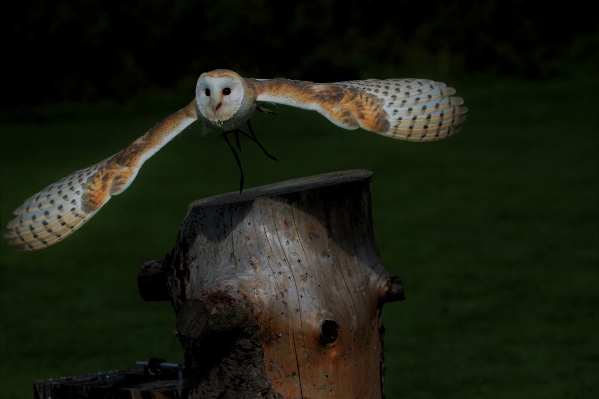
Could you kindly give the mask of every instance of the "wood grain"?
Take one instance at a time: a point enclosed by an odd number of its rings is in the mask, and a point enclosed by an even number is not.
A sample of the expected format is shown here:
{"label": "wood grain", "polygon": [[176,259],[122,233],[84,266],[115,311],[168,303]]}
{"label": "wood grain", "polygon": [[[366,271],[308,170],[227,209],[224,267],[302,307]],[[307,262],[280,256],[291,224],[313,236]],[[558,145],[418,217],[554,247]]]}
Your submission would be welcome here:
{"label": "wood grain", "polygon": [[[247,190],[243,194],[231,193],[194,202],[190,206],[173,250],[164,263],[170,292],[178,320],[186,320],[187,333],[179,332],[184,349],[190,384],[189,398],[226,396],[248,398],[379,398],[383,397],[382,331],[380,323],[381,306],[387,301],[403,299],[403,284],[399,278],[390,276],[382,265],[372,228],[370,187],[372,172],[358,170],[320,175]],[[198,322],[191,321],[197,312]]]}

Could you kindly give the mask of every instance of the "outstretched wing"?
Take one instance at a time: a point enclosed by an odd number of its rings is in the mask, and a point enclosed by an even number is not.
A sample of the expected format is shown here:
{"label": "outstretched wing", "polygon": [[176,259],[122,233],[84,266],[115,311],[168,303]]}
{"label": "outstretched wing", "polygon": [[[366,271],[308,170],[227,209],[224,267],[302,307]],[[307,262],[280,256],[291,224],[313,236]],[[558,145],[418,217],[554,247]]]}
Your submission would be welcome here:
{"label": "outstretched wing", "polygon": [[163,120],[130,145],[118,153],[90,167],[77,171],[53,184],[26,200],[24,204],[13,212],[17,217],[6,225],[9,230],[4,236],[9,239],[9,245],[19,245],[18,250],[30,251],[44,248],[60,241],[78,229],[86,222],[114,195],[120,194],[131,184],[143,163],[183,130],[197,119],[195,99],[187,106]]}
{"label": "outstretched wing", "polygon": [[447,87],[444,83],[420,79],[361,80],[319,84],[311,82],[282,79],[264,80],[250,80],[257,92],[256,101],[283,104],[319,112],[336,125],[348,129],[357,129],[358,127],[395,138],[413,141],[430,141],[445,138],[460,130],[460,125],[466,118],[467,107],[462,106],[463,100],[458,97],[451,97],[455,92],[454,88]]}

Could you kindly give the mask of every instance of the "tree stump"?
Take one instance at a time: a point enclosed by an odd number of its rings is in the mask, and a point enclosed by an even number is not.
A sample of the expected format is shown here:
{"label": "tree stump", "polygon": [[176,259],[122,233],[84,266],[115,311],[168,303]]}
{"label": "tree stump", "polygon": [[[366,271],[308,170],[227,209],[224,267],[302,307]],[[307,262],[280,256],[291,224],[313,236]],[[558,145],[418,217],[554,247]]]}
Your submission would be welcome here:
{"label": "tree stump", "polygon": [[372,227],[370,190],[372,171],[355,170],[303,178],[196,201],[190,205],[173,250],[161,264],[149,262],[140,274],[140,291],[145,300],[164,300],[167,291],[176,313],[177,333],[184,349],[189,398],[382,398],[384,370],[383,349],[383,328],[380,322],[381,307],[385,302],[403,300],[403,284],[400,278],[390,276],[381,263]]}

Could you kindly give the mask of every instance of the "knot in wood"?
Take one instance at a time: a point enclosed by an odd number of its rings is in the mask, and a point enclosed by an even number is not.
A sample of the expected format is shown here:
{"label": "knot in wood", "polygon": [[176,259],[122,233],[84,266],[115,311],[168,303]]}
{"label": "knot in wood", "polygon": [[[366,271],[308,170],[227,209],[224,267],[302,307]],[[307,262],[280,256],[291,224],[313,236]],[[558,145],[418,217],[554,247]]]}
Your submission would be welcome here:
{"label": "knot in wood", "polygon": [[205,304],[199,299],[192,298],[184,302],[177,314],[176,325],[178,334],[189,339],[196,339],[201,337],[207,329],[209,318],[208,310]]}
{"label": "knot in wood", "polygon": [[329,345],[335,342],[338,336],[339,332],[339,327],[337,323],[333,320],[324,320],[321,325],[320,341],[324,345]]}
{"label": "knot in wood", "polygon": [[391,276],[388,280],[386,284],[386,294],[383,302],[392,302],[405,300],[404,289],[404,284],[402,279],[396,276]]}

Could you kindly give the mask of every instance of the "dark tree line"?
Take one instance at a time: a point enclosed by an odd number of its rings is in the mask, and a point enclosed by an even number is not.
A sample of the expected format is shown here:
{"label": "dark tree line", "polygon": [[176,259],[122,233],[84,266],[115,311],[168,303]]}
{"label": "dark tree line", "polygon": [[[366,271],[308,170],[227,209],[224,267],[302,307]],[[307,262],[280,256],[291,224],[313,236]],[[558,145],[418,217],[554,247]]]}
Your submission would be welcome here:
{"label": "dark tree line", "polygon": [[1,99],[3,107],[68,100],[85,101],[104,97],[123,99],[144,88],[155,86],[170,88],[192,87],[199,73],[216,68],[229,68],[251,77],[288,77],[321,81],[422,74],[450,75],[483,72],[514,75],[534,79],[550,77],[581,65],[599,65],[598,21],[591,2],[576,0],[568,1],[478,0],[413,1],[309,0],[298,1],[238,0],[168,0],[90,1],[5,0],[2,5],[0,27],[4,43]]}

